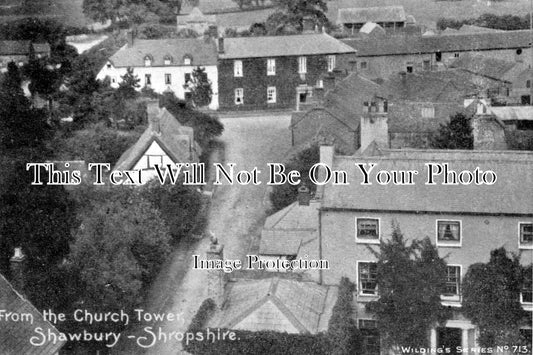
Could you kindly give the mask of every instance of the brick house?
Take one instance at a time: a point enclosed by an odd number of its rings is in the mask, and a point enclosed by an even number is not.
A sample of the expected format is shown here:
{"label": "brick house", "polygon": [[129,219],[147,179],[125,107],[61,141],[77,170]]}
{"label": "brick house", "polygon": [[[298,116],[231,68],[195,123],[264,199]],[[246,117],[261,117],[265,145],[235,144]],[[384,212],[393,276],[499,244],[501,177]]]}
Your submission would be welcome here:
{"label": "brick house", "polygon": [[[484,151],[388,150],[380,149],[353,156],[336,156],[332,147],[322,146],[321,151],[321,161],[327,164],[334,170],[345,170],[350,178],[350,185],[337,185],[327,184],[318,193],[322,201],[319,218],[320,257],[331,261],[330,269],[322,271],[321,282],[326,285],[336,284],[341,276],[348,277],[357,284],[355,304],[358,325],[362,330],[376,326],[372,315],[366,311],[365,304],[379,297],[376,282],[375,256],[368,248],[378,249],[379,244],[391,236],[393,222],[397,223],[405,237],[411,240],[429,237],[448,264],[447,286],[451,292],[441,296],[442,303],[454,309],[454,317],[441,328],[430,329],[431,349],[442,345],[444,335],[450,335],[455,345],[471,348],[476,346],[477,335],[475,326],[461,314],[461,281],[469,266],[475,263],[488,261],[492,250],[502,247],[521,256],[523,266],[533,263],[533,192],[530,187],[533,182],[533,156],[532,152]],[[423,165],[428,162],[449,163],[451,169],[458,171],[479,169],[495,171],[499,181],[493,185],[442,185],[440,176],[437,185],[425,185],[427,168]],[[377,163],[372,179],[378,170],[417,170],[421,173],[415,176],[415,185],[380,185],[374,181],[372,185],[360,186],[361,174],[355,163]],[[533,310],[531,284],[526,284],[522,292],[520,300],[524,309],[529,311]],[[370,333],[379,353],[379,334],[370,329]],[[531,332],[531,325],[524,324],[524,332]],[[375,349],[365,349],[364,353],[377,353]]]}
{"label": "brick house", "polygon": [[385,79],[394,74],[401,72],[414,72],[446,69],[454,60],[467,53],[476,53],[490,57],[508,61],[529,63],[531,59],[530,38],[530,31],[522,30],[515,31],[485,32],[470,33],[466,32],[461,32],[445,35],[411,36],[392,36],[380,38],[371,38],[343,39],[342,41],[357,50],[357,62],[354,66],[360,73],[372,79],[377,78]]}
{"label": "brick house", "polygon": [[219,59],[218,63],[219,83],[219,100],[221,109],[231,110],[271,109],[294,107],[297,102],[304,101],[312,94],[314,86],[320,86],[319,80],[321,75],[337,68],[348,68],[350,59],[354,58],[355,50],[336,39],[324,33],[309,33],[300,35],[282,36],[219,38]]}

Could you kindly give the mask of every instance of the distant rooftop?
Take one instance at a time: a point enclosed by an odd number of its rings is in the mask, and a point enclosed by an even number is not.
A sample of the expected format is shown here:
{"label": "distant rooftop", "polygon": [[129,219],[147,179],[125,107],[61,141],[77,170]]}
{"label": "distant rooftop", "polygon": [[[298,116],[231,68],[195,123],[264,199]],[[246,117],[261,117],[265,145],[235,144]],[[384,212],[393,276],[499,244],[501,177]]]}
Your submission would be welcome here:
{"label": "distant rooftop", "polygon": [[352,23],[363,24],[369,22],[381,23],[382,22],[406,22],[406,15],[403,6],[385,6],[383,7],[351,8],[338,9],[337,24],[348,24]]}

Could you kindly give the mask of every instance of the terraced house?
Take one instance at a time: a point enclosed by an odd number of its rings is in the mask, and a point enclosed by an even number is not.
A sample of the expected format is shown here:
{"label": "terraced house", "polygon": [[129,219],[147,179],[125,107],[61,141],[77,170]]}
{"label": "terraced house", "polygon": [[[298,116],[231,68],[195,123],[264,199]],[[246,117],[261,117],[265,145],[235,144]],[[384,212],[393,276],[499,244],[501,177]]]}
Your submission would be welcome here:
{"label": "terraced house", "polygon": [[305,101],[313,92],[314,86],[321,86],[320,76],[337,68],[348,68],[355,55],[355,50],[342,42],[324,33],[307,33],[302,35],[229,38],[219,38],[218,54],[219,90],[220,109],[232,110],[265,109],[294,107],[297,102]]}
{"label": "terraced house", "polygon": [[[356,310],[358,326],[370,337],[367,344],[374,344],[364,353],[379,353],[379,337],[374,316],[365,309],[366,303],[378,299],[376,260],[369,248],[378,249],[380,244],[391,237],[393,221],[398,224],[405,238],[412,240],[428,237],[448,264],[446,293],[441,296],[442,303],[453,309],[454,316],[444,326],[431,329],[431,348],[447,346],[469,348],[476,347],[477,336],[476,327],[461,314],[461,282],[471,264],[489,262],[491,250],[503,247],[508,251],[520,255],[523,265],[530,265],[533,261],[533,156],[532,152],[490,151],[455,151],[378,149],[374,146],[351,157],[334,155],[333,147],[321,147],[321,161],[331,166],[333,170],[345,170],[352,179],[350,185],[324,185],[319,218],[320,257],[331,261],[331,268],[322,272],[322,284],[335,285],[341,277],[348,277],[356,283]],[[450,169],[457,171],[480,169],[494,171],[499,179],[494,185],[442,185],[443,177],[439,176],[435,185],[426,185],[426,162],[449,163]],[[379,185],[374,178],[379,170],[416,170],[420,172],[415,178],[415,185]],[[372,185],[360,185],[362,175],[355,164],[377,164],[370,175]],[[533,310],[531,283],[523,286],[520,300],[525,310]],[[524,323],[522,331],[531,333],[531,324]]]}
{"label": "terraced house", "polygon": [[108,77],[111,82],[111,86],[117,88],[128,67],[132,68],[134,73],[140,80],[140,86],[150,88],[159,93],[171,90],[179,99],[188,99],[191,94],[193,70],[199,67],[205,68],[205,72],[212,85],[213,96],[209,108],[214,110],[218,109],[218,86],[217,57],[216,46],[214,42],[195,39],[169,39],[143,40],[135,39],[133,34],[129,33],[128,43],[113,55],[109,59],[97,75],[97,79],[102,80]]}

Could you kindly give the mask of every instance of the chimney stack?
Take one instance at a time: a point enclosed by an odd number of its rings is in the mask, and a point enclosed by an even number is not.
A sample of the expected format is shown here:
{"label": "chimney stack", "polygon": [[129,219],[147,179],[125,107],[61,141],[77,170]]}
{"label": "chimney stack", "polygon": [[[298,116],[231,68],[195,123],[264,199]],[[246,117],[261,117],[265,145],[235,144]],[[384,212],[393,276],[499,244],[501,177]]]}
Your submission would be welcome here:
{"label": "chimney stack", "polygon": [[134,32],[135,31],[131,30],[127,32],[127,47],[129,48],[133,47],[134,39]]}
{"label": "chimney stack", "polygon": [[26,263],[26,257],[23,253],[21,247],[16,247],[14,250],[14,255],[10,258],[11,276],[11,280],[14,287],[20,294],[24,291],[25,283],[25,277],[24,275]]}
{"label": "chimney stack", "polygon": [[311,199],[311,195],[310,191],[308,187],[304,185],[303,185],[298,188],[298,195],[297,199],[300,206],[309,206],[310,201]]}
{"label": "chimney stack", "polygon": [[[207,288],[208,286],[208,297],[214,300],[217,306],[217,307],[221,308],[223,304],[224,298],[224,293],[226,281],[226,273],[222,270],[214,268],[210,268],[207,272],[208,283]],[[219,244],[217,239],[211,232],[211,242],[209,248],[206,253],[206,260],[223,260],[223,245]]]}
{"label": "chimney stack", "polygon": [[218,40],[218,52],[219,54],[223,54],[225,53],[224,42],[224,37],[219,37]]}
{"label": "chimney stack", "polygon": [[160,122],[160,118],[161,110],[159,106],[159,101],[157,100],[149,100],[151,101],[147,101],[147,112],[150,126],[152,130],[152,132],[158,135],[161,134]]}
{"label": "chimney stack", "polygon": [[315,22],[313,18],[309,16],[307,16],[302,19],[302,32],[305,33],[315,33],[317,28],[315,25]]}

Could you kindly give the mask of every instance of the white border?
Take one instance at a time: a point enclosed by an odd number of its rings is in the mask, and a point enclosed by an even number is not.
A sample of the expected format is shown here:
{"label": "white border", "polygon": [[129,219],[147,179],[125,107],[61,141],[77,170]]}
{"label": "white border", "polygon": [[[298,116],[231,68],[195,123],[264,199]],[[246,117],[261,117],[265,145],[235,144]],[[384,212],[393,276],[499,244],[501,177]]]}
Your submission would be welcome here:
{"label": "white border", "polygon": [[533,243],[529,245],[522,245],[521,242],[521,224],[533,224],[533,221],[519,221],[518,224],[518,248],[520,249],[529,250],[533,249]]}
{"label": "white border", "polygon": [[[436,245],[439,247],[453,247],[451,248],[458,247],[462,247],[462,242],[464,237],[463,234],[462,225],[462,221],[460,220],[446,219],[437,219],[435,223],[435,231]],[[439,244],[438,235],[438,226],[439,222],[459,222],[460,232],[460,236],[459,243],[453,243],[455,244],[449,243],[444,243],[444,245],[441,241]]]}
{"label": "white border", "polygon": [[[355,240],[356,244],[380,244],[381,242],[381,234],[382,236],[381,227],[381,218],[377,217],[357,216],[356,216],[354,221],[355,227]],[[358,238],[358,229],[357,220],[359,219],[368,219],[377,220],[378,222],[378,238],[376,239],[362,239]]]}

